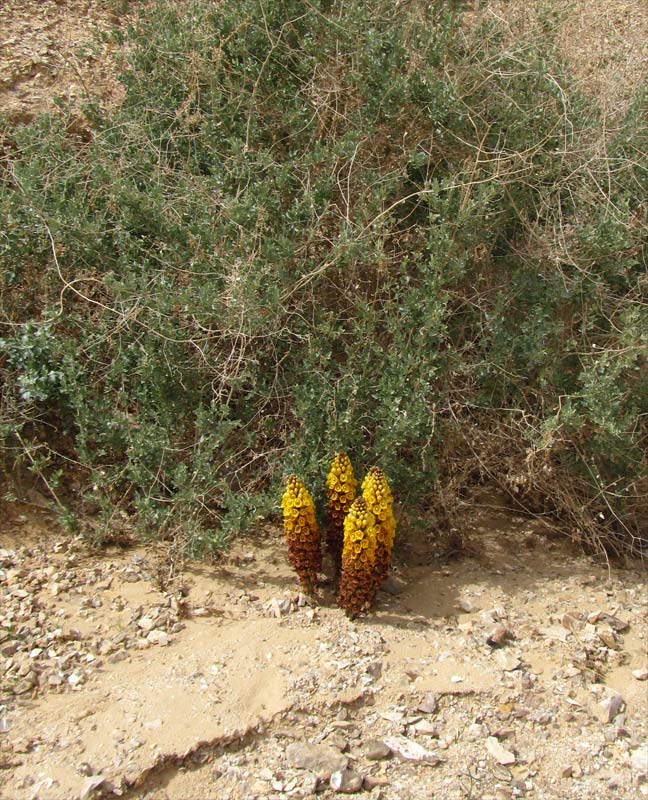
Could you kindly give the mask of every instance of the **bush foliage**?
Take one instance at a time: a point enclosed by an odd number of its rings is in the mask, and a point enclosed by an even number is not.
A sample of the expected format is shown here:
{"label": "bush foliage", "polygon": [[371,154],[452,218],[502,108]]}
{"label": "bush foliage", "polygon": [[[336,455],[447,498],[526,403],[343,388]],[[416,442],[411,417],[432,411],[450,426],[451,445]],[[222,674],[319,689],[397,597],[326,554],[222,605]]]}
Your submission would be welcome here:
{"label": "bush foliage", "polygon": [[605,123],[593,102],[578,95],[552,44],[551,30],[534,42],[514,41],[495,22],[469,27],[456,7],[445,2],[244,0],[236,4],[160,1],[125,37],[124,103],[110,111],[89,103],[82,122],[68,110],[17,127],[5,123],[0,152],[1,376],[0,436],[7,474],[21,464],[38,473],[65,508],[94,508],[109,527],[119,512],[131,514],[154,536],[182,535],[193,554],[208,553],[272,508],[278,479],[288,469],[323,485],[324,465],[342,444],[359,463],[380,463],[408,507],[426,508],[440,489],[483,479],[497,480],[530,509],[548,512],[585,541],[621,551],[634,542],[647,513],[648,321],[646,260],[648,172],[646,93],[637,96],[624,117]]}

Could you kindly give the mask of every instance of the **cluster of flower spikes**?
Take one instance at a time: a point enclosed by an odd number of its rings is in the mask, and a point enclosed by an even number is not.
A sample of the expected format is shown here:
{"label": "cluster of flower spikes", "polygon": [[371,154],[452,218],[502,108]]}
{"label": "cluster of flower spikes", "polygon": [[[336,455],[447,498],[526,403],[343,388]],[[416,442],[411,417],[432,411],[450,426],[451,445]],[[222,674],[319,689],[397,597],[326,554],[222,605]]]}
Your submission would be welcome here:
{"label": "cluster of flower spikes", "polygon": [[344,541],[342,553],[342,570],[338,593],[338,603],[352,619],[370,604],[374,594],[374,571],[376,552],[376,519],[372,512],[368,510],[366,502],[362,497],[358,497],[351,506],[344,521]]}
{"label": "cluster of flower spikes", "polygon": [[305,592],[309,594],[313,593],[322,564],[320,535],[316,519],[315,507],[311,494],[301,481],[294,474],[288,478],[281,504],[283,511],[284,529],[288,544],[290,565],[295,569]]}
{"label": "cluster of flower spikes", "polygon": [[356,496],[357,484],[350,459],[346,453],[338,452],[333,459],[326,483],[328,499],[328,513],[329,523],[327,529],[327,543],[332,559],[336,575],[340,573],[342,552],[344,537],[344,520]]}
{"label": "cluster of flower spikes", "polygon": [[376,544],[376,555],[373,573],[374,579],[374,594],[386,579],[389,573],[396,526],[396,522],[393,512],[393,497],[387,480],[382,470],[378,467],[372,467],[363,481],[362,486],[363,497],[369,511],[375,516]]}

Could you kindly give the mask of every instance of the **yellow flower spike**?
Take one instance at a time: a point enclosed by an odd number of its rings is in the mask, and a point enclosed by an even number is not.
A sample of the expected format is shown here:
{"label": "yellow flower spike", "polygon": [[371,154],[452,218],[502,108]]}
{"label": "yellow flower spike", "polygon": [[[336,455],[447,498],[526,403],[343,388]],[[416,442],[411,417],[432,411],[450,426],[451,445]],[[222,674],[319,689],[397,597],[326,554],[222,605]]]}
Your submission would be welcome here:
{"label": "yellow flower spike", "polygon": [[288,479],[281,503],[283,511],[284,531],[287,539],[290,563],[297,573],[304,591],[309,594],[313,593],[321,567],[322,558],[321,554],[320,535],[316,521],[315,508],[312,496],[297,476],[291,475]]}
{"label": "yellow flower spike", "polygon": [[338,603],[346,612],[349,617],[353,618],[370,604],[374,591],[374,579],[373,572],[376,553],[376,538],[374,528],[369,525],[371,515],[367,513],[366,504],[363,498],[359,497],[352,503],[344,522],[344,543],[342,553],[342,566],[338,597]]}
{"label": "yellow flower spike", "polygon": [[356,497],[357,484],[350,459],[345,453],[340,452],[335,455],[328,475],[326,484],[328,499],[328,511],[327,544],[333,563],[334,572],[337,576],[340,571],[344,532],[344,521],[348,511]]}
{"label": "yellow flower spike", "polygon": [[372,467],[362,483],[363,498],[375,516],[376,546],[376,557],[374,565],[374,594],[386,579],[389,573],[396,527],[396,522],[393,512],[393,496],[386,478],[382,470],[378,467]]}

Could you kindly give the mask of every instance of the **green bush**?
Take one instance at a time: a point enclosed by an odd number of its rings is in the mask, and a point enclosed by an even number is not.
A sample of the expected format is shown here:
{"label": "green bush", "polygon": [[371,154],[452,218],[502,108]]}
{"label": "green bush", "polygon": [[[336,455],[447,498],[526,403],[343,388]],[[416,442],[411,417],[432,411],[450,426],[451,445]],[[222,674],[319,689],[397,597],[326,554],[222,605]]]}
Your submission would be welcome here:
{"label": "green bush", "polygon": [[[110,113],[89,105],[83,126],[65,114],[18,127],[5,125],[0,252],[2,275],[0,366],[3,382],[1,428],[7,469],[27,449],[48,450],[53,468],[68,468],[76,495],[59,484],[63,504],[98,509],[109,527],[117,508],[133,513],[147,536],[184,536],[192,554],[209,553],[274,509],[278,479],[288,469],[321,486],[329,455],[343,445],[356,463],[382,465],[398,497],[423,508],[448,474],[448,462],[437,456],[452,425],[465,435],[476,422],[520,457],[515,469],[500,459],[489,474],[504,484],[531,452],[543,455],[556,476],[573,475],[573,493],[555,498],[551,510],[597,537],[603,530],[622,548],[635,536],[646,477],[646,239],[647,137],[640,96],[601,152],[597,111],[574,91],[549,38],[512,47],[495,25],[471,31],[448,3],[245,1],[234,7],[202,2],[159,2],[128,34],[124,104]],[[485,461],[473,447],[465,458]]]}

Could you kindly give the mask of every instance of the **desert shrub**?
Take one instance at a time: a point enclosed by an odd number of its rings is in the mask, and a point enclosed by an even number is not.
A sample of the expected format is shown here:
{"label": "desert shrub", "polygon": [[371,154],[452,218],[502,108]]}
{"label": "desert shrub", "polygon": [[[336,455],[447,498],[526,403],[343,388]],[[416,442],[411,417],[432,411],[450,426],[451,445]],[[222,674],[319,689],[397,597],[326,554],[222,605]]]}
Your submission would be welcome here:
{"label": "desert shrub", "polygon": [[1,434],[6,471],[27,451],[48,455],[30,464],[43,478],[60,469],[69,478],[52,487],[61,505],[96,511],[108,530],[118,510],[134,515],[144,535],[184,537],[192,554],[208,553],[271,511],[276,483],[284,471],[297,471],[310,485],[322,485],[328,459],[342,444],[357,463],[380,463],[407,507],[424,506],[464,459],[461,475],[472,481],[482,468],[525,503],[540,490],[544,505],[586,540],[625,548],[638,533],[646,489],[646,216],[646,133],[643,95],[601,142],[602,119],[571,85],[549,37],[512,46],[494,23],[470,30],[453,4],[275,0],[222,4],[158,2],[126,37],[122,78],[127,93],[121,107],[109,112],[89,103],[83,125],[66,111],[23,126],[4,126],[0,203],[4,222],[0,243],[3,289],[0,307]]}

